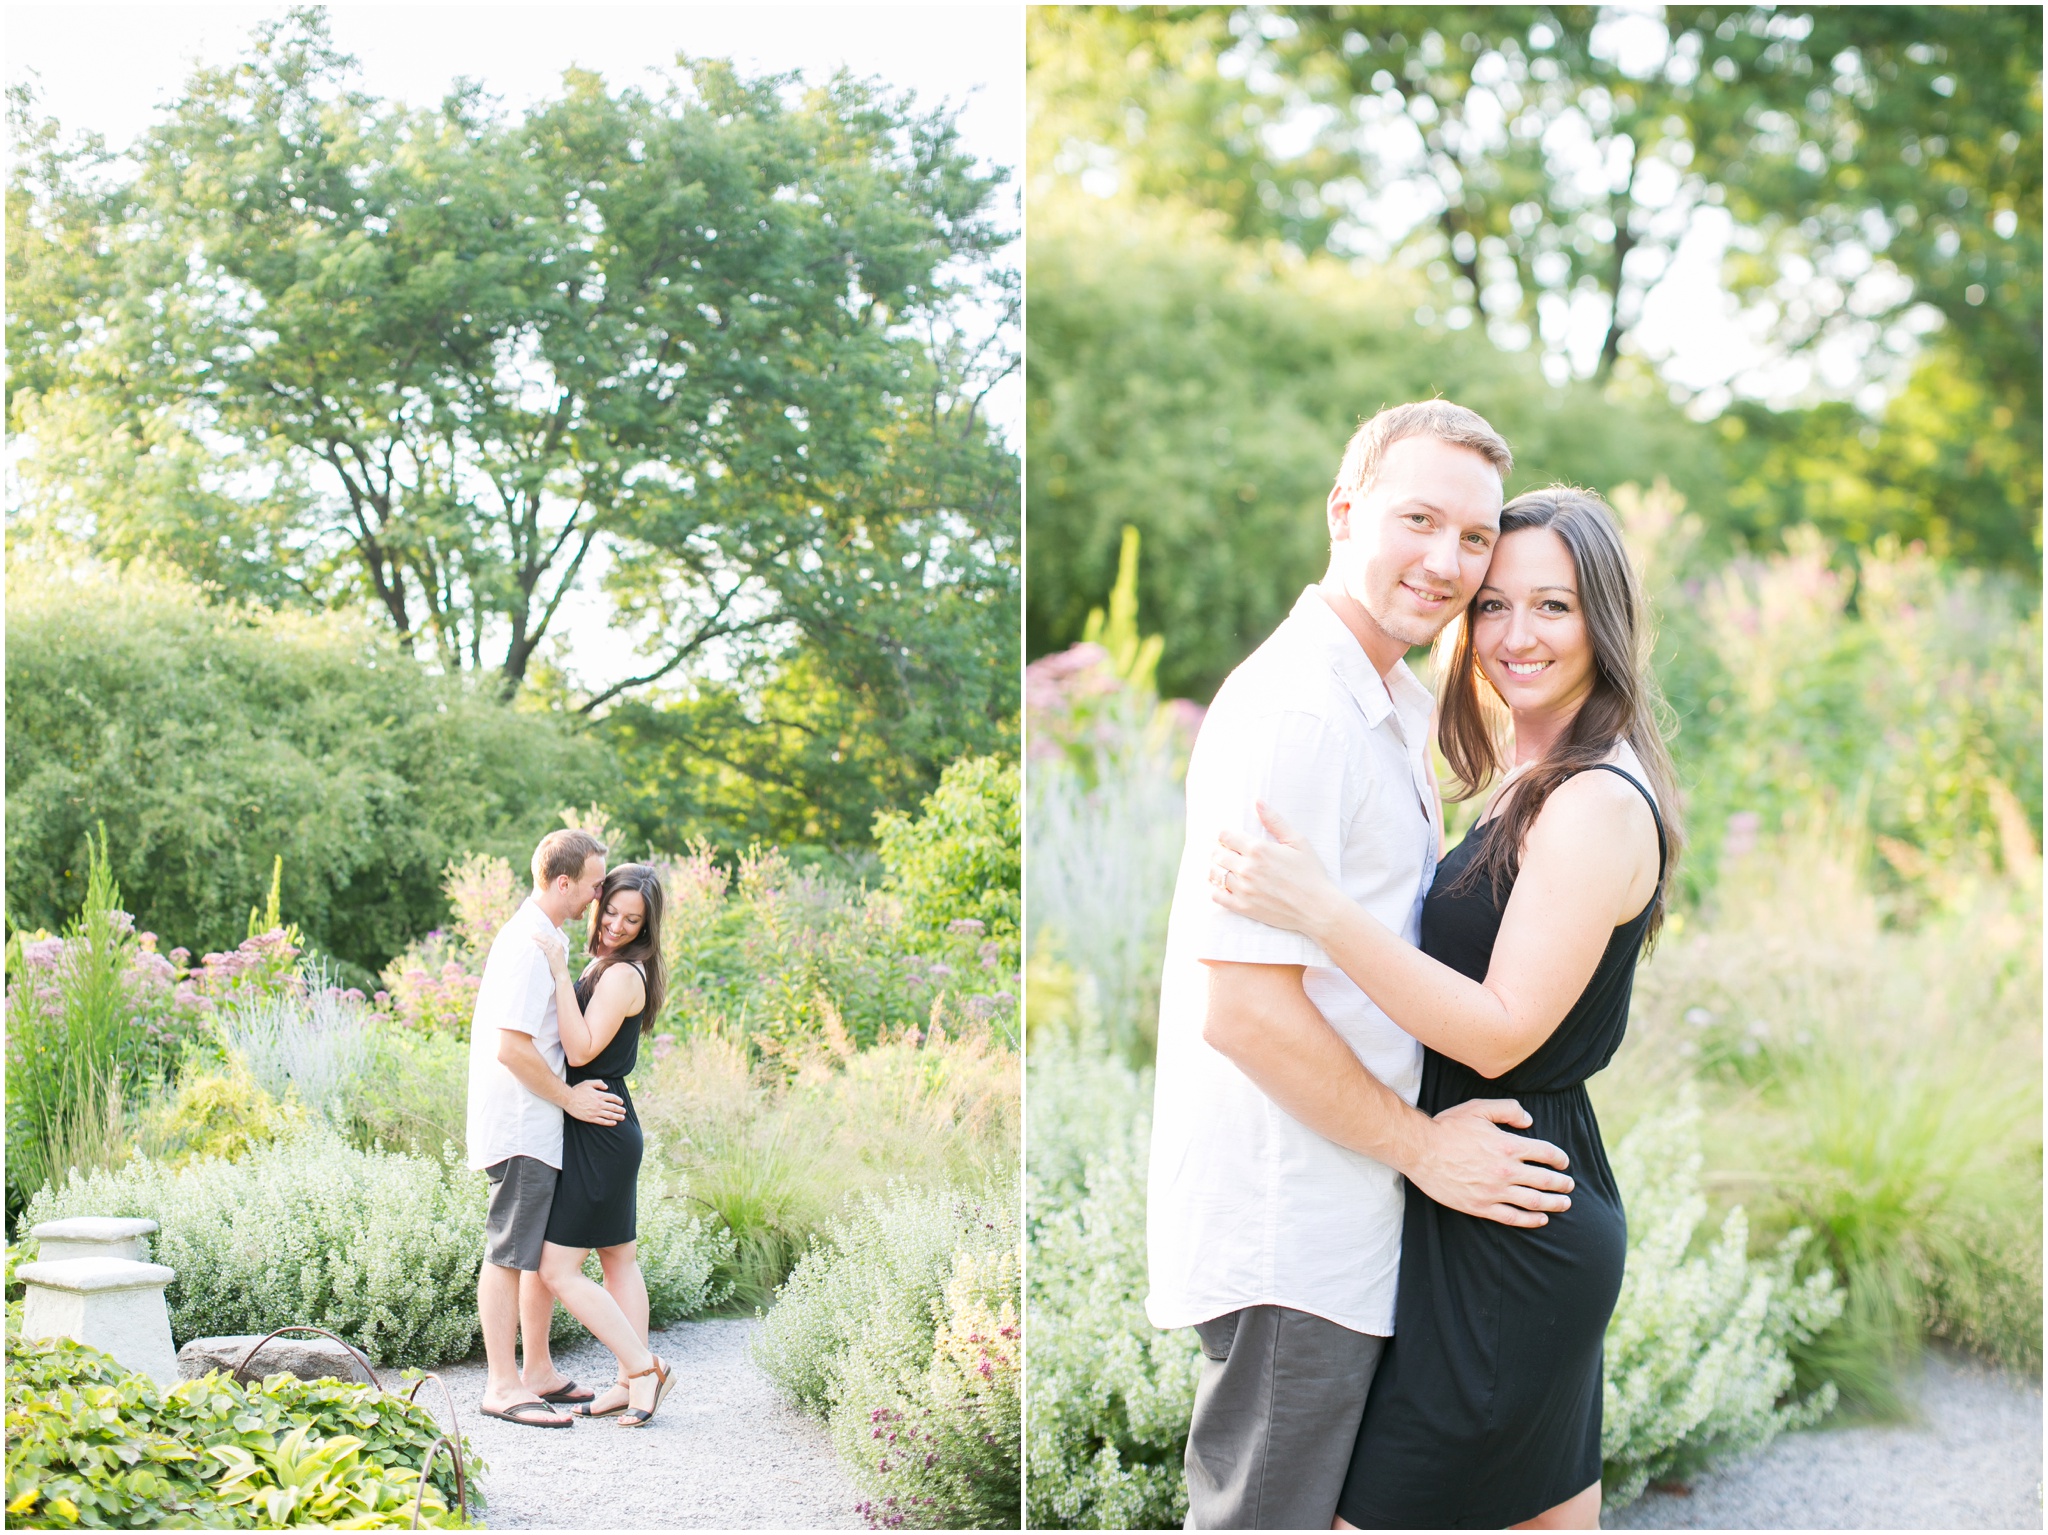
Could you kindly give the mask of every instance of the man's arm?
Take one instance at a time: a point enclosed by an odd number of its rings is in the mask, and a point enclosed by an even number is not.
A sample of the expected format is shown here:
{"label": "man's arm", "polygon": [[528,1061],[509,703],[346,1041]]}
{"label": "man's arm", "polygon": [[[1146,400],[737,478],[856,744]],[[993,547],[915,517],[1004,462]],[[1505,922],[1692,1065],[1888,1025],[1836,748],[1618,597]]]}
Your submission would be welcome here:
{"label": "man's arm", "polygon": [[1514,1226],[1542,1226],[1550,1213],[1570,1207],[1566,1156],[1547,1142],[1508,1134],[1497,1125],[1528,1126],[1531,1118],[1512,1100],[1473,1100],[1430,1119],[1372,1076],[1308,998],[1302,984],[1303,966],[1206,962],[1209,991],[1202,1036],[1288,1114],[1326,1138],[1400,1170],[1428,1196],[1449,1208]]}
{"label": "man's arm", "polygon": [[623,1102],[617,1095],[606,1091],[600,1081],[587,1081],[570,1088],[540,1054],[531,1035],[512,1029],[499,1029],[497,1059],[530,1092],[582,1121],[602,1125],[616,1124],[624,1118]]}

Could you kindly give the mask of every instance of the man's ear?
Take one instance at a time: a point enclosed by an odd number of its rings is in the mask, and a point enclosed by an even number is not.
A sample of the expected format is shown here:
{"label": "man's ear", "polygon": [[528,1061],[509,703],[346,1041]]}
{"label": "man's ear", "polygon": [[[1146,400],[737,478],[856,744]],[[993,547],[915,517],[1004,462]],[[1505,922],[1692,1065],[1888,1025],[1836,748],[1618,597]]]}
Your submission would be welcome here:
{"label": "man's ear", "polygon": [[1348,539],[1350,535],[1349,523],[1353,507],[1353,491],[1338,483],[1331,488],[1326,503],[1326,516],[1329,535],[1333,543]]}

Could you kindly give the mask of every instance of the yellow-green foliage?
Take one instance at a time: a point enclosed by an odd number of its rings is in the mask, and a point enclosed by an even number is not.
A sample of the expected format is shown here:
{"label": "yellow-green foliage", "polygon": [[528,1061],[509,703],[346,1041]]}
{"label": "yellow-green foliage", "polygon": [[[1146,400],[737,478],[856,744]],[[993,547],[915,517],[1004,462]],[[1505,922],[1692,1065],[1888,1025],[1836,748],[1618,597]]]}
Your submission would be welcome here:
{"label": "yellow-green foliage", "polygon": [[305,1109],[291,1097],[281,1101],[255,1083],[240,1057],[231,1056],[219,1068],[185,1073],[171,1098],[145,1115],[145,1138],[160,1150],[160,1159],[173,1168],[207,1157],[234,1161],[308,1124]]}
{"label": "yellow-green foliage", "polygon": [[[423,1498],[420,1483],[428,1449],[444,1432],[427,1410],[366,1385],[335,1381],[303,1382],[283,1373],[243,1385],[217,1373],[164,1389],[103,1353],[67,1339],[10,1341],[7,1392],[6,1522],[13,1528],[408,1528],[417,1499],[421,1526],[465,1528],[454,1505],[456,1468],[447,1452],[436,1457]],[[468,1484],[474,1501],[483,1464],[464,1447]]]}
{"label": "yellow-green foliage", "polygon": [[1677,923],[1640,972],[1629,1038],[1612,1067],[1591,1083],[1611,1141],[1649,1104],[1665,1104],[1694,1082],[1706,1113],[1706,1187],[1723,1201],[1747,1203],[1765,1237],[1802,1224],[1849,1287],[1849,1310],[1806,1365],[1870,1407],[1891,1407],[1893,1377],[1923,1331],[2031,1370],[2041,1358],[2041,969],[2039,861],[2016,828],[2000,858],[2015,874],[1964,860],[1928,871],[1915,887],[1886,898],[1873,893],[1864,841],[1831,819],[1752,850],[1727,866],[1712,906]]}
{"label": "yellow-green foliage", "polygon": [[824,1037],[758,1064],[728,1032],[693,1036],[678,1044],[658,1039],[635,1076],[635,1102],[648,1135],[688,1175],[691,1191],[724,1218],[739,1246],[722,1278],[731,1280],[742,1306],[764,1305],[814,1236],[850,1196],[900,1183],[960,1188],[981,1186],[993,1177],[1014,1175],[1019,1133],[1018,1056],[983,1031],[955,1038],[943,1031],[856,1051],[828,1013]]}

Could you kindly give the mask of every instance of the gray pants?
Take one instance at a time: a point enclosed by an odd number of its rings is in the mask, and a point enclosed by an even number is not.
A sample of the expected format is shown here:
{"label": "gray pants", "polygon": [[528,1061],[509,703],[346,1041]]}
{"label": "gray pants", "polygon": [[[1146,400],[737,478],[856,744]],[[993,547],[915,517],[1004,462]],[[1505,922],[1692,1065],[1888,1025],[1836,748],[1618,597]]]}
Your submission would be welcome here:
{"label": "gray pants", "polygon": [[1262,1304],[1196,1325],[1204,1357],[1184,1459],[1190,1495],[1187,1530],[1285,1529],[1326,1530],[1332,1526],[1370,1385],[1386,1341],[1290,1308]]}

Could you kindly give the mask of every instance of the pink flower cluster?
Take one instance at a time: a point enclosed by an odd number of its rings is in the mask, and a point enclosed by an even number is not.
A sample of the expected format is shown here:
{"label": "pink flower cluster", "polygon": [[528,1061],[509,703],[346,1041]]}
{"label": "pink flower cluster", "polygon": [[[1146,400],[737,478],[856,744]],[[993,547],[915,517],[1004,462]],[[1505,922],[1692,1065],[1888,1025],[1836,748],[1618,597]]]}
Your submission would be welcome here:
{"label": "pink flower cluster", "polygon": [[[250,937],[231,951],[206,953],[199,968],[167,971],[178,978],[172,998],[179,1007],[200,1014],[210,1013],[231,1001],[286,989],[297,991],[304,988],[295,968],[299,950],[290,931],[280,928]],[[173,950],[173,957],[189,959],[186,950]]]}
{"label": "pink flower cluster", "polygon": [[437,974],[418,964],[407,967],[395,978],[392,993],[378,993],[381,999],[388,995],[394,1010],[407,1024],[423,1030],[461,1035],[468,1032],[482,978],[471,974],[461,962],[451,959],[442,962]]}
{"label": "pink flower cluster", "polygon": [[[167,956],[157,950],[157,934],[136,931],[132,915],[117,910],[108,914],[118,949],[127,951],[122,980],[129,1025],[152,1046],[165,1045],[200,1028],[206,1018],[227,1001],[302,984],[294,968],[298,951],[288,930],[274,930],[247,940],[232,951],[206,955],[198,968],[191,967],[189,950],[174,947]],[[21,948],[22,972],[7,989],[7,1009],[11,1021],[26,1013],[28,1020],[48,1025],[61,1022],[66,969],[74,960],[90,952],[88,938],[47,936],[27,941]]]}
{"label": "pink flower cluster", "polygon": [[1081,643],[1028,664],[1025,671],[1025,698],[1030,756],[1045,758],[1116,747],[1144,731],[1147,717],[1159,719],[1168,727],[1183,752],[1190,747],[1206,710],[1187,699],[1169,700],[1155,707],[1149,693],[1142,694],[1116,674],[1108,651],[1099,644]]}

